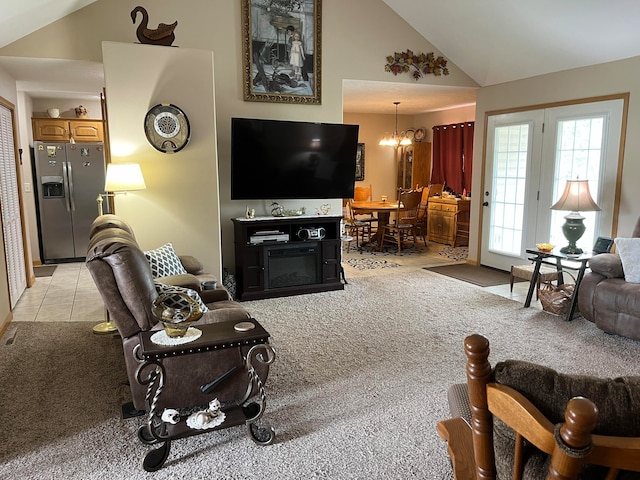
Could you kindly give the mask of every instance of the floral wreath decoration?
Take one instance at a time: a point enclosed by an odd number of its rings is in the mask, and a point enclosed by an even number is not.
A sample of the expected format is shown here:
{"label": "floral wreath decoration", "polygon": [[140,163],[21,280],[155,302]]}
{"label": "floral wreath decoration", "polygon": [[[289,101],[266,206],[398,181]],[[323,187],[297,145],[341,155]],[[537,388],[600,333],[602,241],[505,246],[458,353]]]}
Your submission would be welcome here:
{"label": "floral wreath decoration", "polygon": [[449,75],[449,71],[447,67],[447,60],[440,56],[436,57],[433,52],[415,54],[410,49],[405,52],[395,52],[393,56],[386,56],[387,63],[384,70],[398,76],[399,73],[408,72],[414,69],[412,75],[416,81],[425,74],[432,74],[436,76],[445,75]]}

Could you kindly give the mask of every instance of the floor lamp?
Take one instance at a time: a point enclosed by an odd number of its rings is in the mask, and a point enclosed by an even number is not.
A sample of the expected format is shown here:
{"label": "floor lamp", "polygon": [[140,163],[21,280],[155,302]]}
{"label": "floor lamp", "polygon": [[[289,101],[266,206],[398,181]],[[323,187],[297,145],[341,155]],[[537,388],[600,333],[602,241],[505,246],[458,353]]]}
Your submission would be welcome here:
{"label": "floor lamp", "polygon": [[[129,191],[142,190],[146,188],[143,176],[139,164],[131,163],[126,163],[120,164],[110,163],[107,167],[105,186],[105,193],[100,193],[96,199],[98,206],[98,212],[99,216],[103,216],[103,198],[113,197],[117,194],[125,194]],[[94,334],[109,334],[117,331],[116,325],[109,320],[108,310],[105,314],[106,320],[93,327]]]}
{"label": "floor lamp", "polygon": [[550,208],[554,210],[559,210],[570,211],[570,213],[564,217],[566,221],[562,228],[565,237],[570,244],[560,249],[560,252],[570,255],[579,255],[583,253],[582,249],[576,246],[576,242],[580,239],[585,232],[586,228],[583,222],[584,218],[579,212],[590,211],[599,211],[601,210],[592,197],[589,190],[588,180],[567,180],[564,192],[558,201]]}

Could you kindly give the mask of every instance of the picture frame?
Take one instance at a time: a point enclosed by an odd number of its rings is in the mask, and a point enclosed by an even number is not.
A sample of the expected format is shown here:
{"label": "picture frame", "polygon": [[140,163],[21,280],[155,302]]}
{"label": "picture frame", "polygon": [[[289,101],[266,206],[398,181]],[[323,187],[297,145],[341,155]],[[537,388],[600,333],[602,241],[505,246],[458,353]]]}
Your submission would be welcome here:
{"label": "picture frame", "polygon": [[357,143],[356,157],[355,178],[356,181],[363,181],[365,177],[365,143]]}
{"label": "picture frame", "polygon": [[596,254],[605,253],[609,253],[613,247],[614,241],[612,238],[599,236],[596,241],[593,248],[593,253]]}
{"label": "picture frame", "polygon": [[300,104],[321,104],[321,0],[242,0],[243,70],[243,92],[245,101]]}

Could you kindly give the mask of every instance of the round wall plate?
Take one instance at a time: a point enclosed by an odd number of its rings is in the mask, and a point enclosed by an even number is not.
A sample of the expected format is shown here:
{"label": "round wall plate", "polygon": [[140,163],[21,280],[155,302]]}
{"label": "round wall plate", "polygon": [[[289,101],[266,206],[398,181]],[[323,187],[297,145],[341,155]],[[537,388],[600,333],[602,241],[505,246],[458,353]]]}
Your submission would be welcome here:
{"label": "round wall plate", "polygon": [[179,151],[186,146],[190,138],[190,127],[188,119],[182,110],[176,106],[171,104],[158,104],[151,108],[146,114],[144,124],[144,128],[147,139],[152,146],[163,153],[174,153]]}
{"label": "round wall plate", "polygon": [[424,128],[422,127],[418,128],[417,128],[414,133],[414,140],[419,142],[423,140],[426,136],[426,132]]}

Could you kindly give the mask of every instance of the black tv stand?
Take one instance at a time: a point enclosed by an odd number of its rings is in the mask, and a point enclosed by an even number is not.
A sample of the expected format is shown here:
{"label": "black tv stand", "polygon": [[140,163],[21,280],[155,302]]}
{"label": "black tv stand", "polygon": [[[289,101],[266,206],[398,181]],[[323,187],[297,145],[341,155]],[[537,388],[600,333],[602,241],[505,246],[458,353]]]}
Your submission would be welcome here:
{"label": "black tv stand", "polygon": [[[344,284],[340,281],[341,273],[341,256],[340,223],[342,217],[328,215],[314,216],[307,215],[291,217],[261,217],[252,219],[234,218],[235,259],[237,282],[237,298],[241,301],[294,295],[344,289]],[[277,231],[288,236],[287,240],[251,243],[250,238],[260,232]],[[302,240],[298,234],[301,229],[318,229],[324,227],[325,237]]]}

